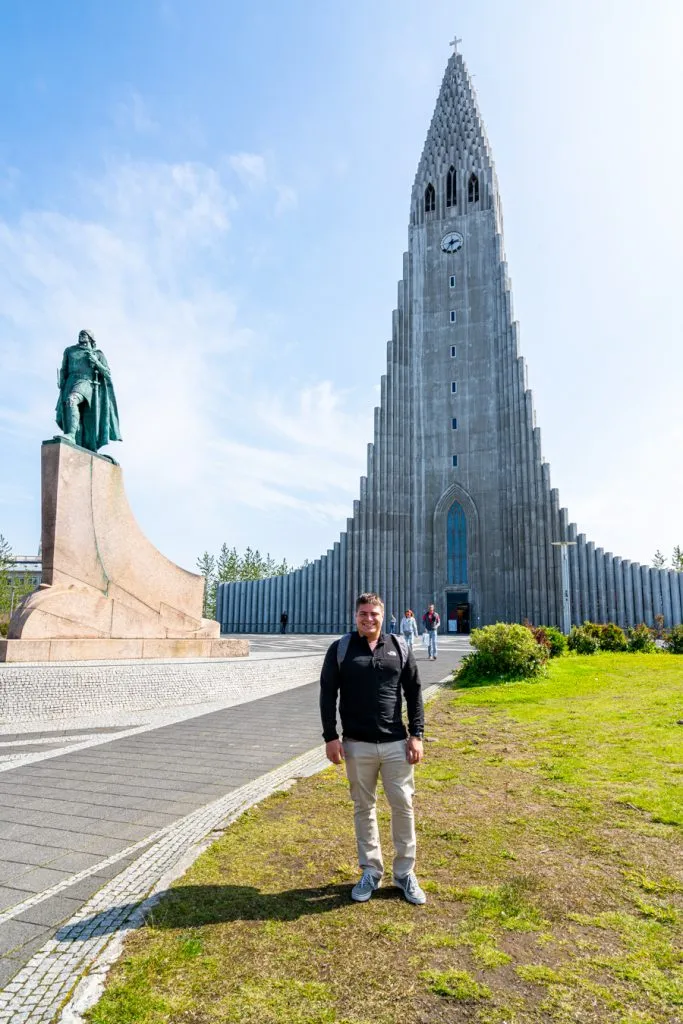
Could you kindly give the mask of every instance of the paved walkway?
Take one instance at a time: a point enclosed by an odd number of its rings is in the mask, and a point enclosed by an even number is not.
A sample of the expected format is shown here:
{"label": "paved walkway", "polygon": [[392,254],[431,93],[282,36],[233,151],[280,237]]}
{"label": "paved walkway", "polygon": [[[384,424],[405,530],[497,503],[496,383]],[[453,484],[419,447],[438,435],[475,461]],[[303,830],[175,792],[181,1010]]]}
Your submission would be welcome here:
{"label": "paved walkway", "polygon": [[[139,858],[166,832],[182,819],[321,744],[316,683],[118,739],[115,734],[102,734],[100,745],[72,752],[66,751],[39,763],[9,768],[1,775],[0,796],[0,989],[95,892]],[[438,662],[427,662],[422,650],[416,654],[425,686],[443,678],[465,652],[466,644],[447,637]],[[280,650],[290,649],[295,637],[279,639]],[[261,637],[257,641],[277,648],[277,638]],[[43,729],[35,740],[49,738],[49,730]]]}

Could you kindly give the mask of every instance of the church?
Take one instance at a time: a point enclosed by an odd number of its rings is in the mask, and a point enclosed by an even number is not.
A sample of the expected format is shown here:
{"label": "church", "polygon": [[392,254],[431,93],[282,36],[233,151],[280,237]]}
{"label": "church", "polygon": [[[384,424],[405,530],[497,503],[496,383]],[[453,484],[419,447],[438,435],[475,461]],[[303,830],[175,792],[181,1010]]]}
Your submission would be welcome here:
{"label": "church", "polygon": [[355,596],[373,590],[384,597],[387,618],[412,607],[418,619],[431,601],[440,613],[443,631],[460,632],[498,621],[556,625],[614,621],[624,628],[662,616],[666,627],[682,622],[683,574],[638,564],[604,550],[577,531],[550,480],[550,466],[544,461],[515,320],[504,247],[501,202],[491,151],[470,77],[456,45],[446,69],[415,179],[410,204],[409,235],[378,407],[358,499],[339,539],[316,561],[290,574],[263,580],[219,585],[216,616],[224,632],[277,632],[282,611],[287,610],[289,632],[340,633],[352,627]]}

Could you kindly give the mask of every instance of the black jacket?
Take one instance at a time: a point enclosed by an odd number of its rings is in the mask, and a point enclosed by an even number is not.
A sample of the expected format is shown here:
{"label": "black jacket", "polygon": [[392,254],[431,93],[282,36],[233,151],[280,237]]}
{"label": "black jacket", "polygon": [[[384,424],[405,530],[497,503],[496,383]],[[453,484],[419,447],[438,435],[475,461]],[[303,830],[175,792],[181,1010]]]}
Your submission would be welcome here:
{"label": "black jacket", "polygon": [[420,680],[412,652],[408,652],[408,658],[402,669],[399,648],[390,635],[382,633],[373,652],[370,648],[367,639],[354,630],[341,669],[337,662],[338,640],[327,651],[321,674],[320,706],[323,729],[323,737],[326,742],[338,738],[337,723],[337,696],[344,738],[368,742],[390,742],[406,738],[407,733],[402,717],[402,695],[406,699],[410,735],[422,737],[424,726],[424,714]]}

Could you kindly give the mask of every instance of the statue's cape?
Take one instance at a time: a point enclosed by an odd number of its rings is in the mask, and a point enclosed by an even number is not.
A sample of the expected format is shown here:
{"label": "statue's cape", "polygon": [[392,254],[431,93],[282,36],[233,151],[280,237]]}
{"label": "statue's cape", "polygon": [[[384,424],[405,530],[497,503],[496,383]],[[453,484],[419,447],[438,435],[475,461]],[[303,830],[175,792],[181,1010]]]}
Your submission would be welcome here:
{"label": "statue's cape", "polygon": [[[75,439],[77,444],[94,452],[112,441],[121,440],[117,403],[111,380],[106,378],[100,373],[98,377],[98,384],[93,386],[93,394],[92,403],[82,410],[81,421]],[[59,396],[56,408],[56,420],[58,427],[65,433],[67,429],[66,405],[70,389],[68,385],[68,348],[64,354],[62,369],[64,384]],[[104,365],[108,367],[106,359],[100,349],[95,349],[96,353]]]}

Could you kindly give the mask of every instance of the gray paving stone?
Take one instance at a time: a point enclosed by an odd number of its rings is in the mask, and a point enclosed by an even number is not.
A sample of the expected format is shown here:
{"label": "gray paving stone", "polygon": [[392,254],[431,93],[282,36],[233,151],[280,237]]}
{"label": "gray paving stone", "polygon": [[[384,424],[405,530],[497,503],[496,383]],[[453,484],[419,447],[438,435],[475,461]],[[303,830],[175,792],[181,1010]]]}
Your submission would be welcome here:
{"label": "gray paving stone", "polygon": [[26,891],[7,886],[0,886],[0,912],[21,902],[26,898]]}
{"label": "gray paving stone", "polygon": [[[11,866],[20,868],[14,873],[7,876],[12,886],[30,893],[39,893],[62,881],[70,876],[72,872],[65,872],[43,867],[30,868],[25,865]],[[0,877],[2,877],[2,867],[0,863]],[[4,926],[0,924],[0,932]]]}
{"label": "gray paving stone", "polygon": [[4,923],[0,929],[0,954],[4,954],[9,953],[24,946],[34,939],[43,934],[45,930],[42,926],[35,924],[11,920]]}
{"label": "gray paving stone", "polygon": [[68,848],[57,848],[53,846],[39,846],[33,843],[27,843],[12,840],[8,841],[0,841],[0,855],[4,860],[26,864],[43,865],[58,856],[69,852]]}
{"label": "gray paving stone", "polygon": [[0,990],[4,989],[14,976],[23,964],[23,959],[19,959],[7,956],[0,956]]}
{"label": "gray paving stone", "polygon": [[75,898],[69,898],[61,893],[51,898],[35,905],[13,919],[19,922],[25,922],[36,925],[57,925],[71,918],[79,909],[82,905],[82,900]]}

